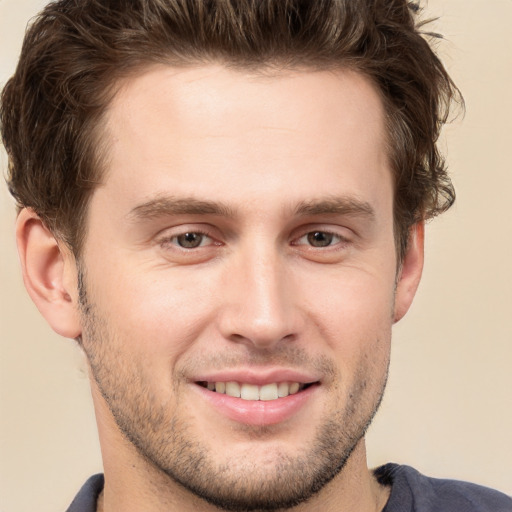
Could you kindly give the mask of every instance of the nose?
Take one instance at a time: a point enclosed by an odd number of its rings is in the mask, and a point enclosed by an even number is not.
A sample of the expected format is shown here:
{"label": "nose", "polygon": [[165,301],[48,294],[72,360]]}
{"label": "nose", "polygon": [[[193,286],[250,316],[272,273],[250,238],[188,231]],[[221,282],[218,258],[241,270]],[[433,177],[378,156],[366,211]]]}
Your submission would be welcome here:
{"label": "nose", "polygon": [[259,349],[269,349],[284,341],[291,341],[299,335],[302,323],[302,317],[296,302],[297,297],[290,269],[277,250],[258,250],[245,252],[230,266],[226,274],[220,319],[220,328],[223,336],[232,341],[249,345]]}

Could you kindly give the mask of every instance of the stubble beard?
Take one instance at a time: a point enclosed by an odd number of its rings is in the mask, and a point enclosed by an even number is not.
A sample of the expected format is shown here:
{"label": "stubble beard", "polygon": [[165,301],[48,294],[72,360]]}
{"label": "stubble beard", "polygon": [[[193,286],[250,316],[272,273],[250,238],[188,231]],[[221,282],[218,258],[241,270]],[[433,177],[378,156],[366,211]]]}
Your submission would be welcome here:
{"label": "stubble beard", "polygon": [[[368,398],[368,379],[372,378],[371,365],[361,365],[356,385],[347,393],[348,399],[343,408],[337,410],[318,427],[314,440],[297,455],[292,456],[284,452],[274,451],[271,464],[259,467],[246,457],[228,464],[219,465],[204,442],[193,437],[187,421],[177,413],[173,415],[168,404],[157,401],[149,385],[143,361],[133,361],[122,351],[122,343],[113,336],[106,319],[99,316],[93,304],[89,303],[82,274],[79,280],[83,335],[80,342],[88,360],[92,376],[119,429],[150,467],[198,497],[222,510],[234,512],[246,512],[287,510],[309,500],[342,471],[355,448],[363,437],[380,405],[387,380],[387,370],[375,393]],[[250,433],[256,440],[272,434],[272,427],[254,427]],[[159,488],[155,491],[164,496],[169,493],[168,489]],[[333,362],[331,371],[337,372]]]}

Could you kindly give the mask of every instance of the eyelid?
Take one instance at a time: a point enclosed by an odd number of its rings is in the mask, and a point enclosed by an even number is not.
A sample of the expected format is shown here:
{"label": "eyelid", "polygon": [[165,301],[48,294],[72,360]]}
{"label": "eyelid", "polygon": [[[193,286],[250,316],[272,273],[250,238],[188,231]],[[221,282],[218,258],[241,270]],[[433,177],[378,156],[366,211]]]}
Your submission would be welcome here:
{"label": "eyelid", "polygon": [[[169,243],[181,249],[189,250],[200,249],[198,248],[214,245],[213,240],[210,236],[204,233],[199,232],[195,231],[188,231],[184,233],[172,236],[168,239]],[[186,247],[180,244],[179,239],[184,236],[189,234],[193,234],[199,236],[200,240],[198,245],[193,247]]]}
{"label": "eyelid", "polygon": [[[340,226],[338,227],[328,226],[316,224],[305,226],[296,231],[292,238],[292,245],[309,245],[296,243],[301,239],[312,233],[318,232],[332,235],[340,239],[337,243],[326,247],[332,247],[336,246],[340,243],[350,243],[352,240],[349,234],[353,231],[348,228]],[[310,246],[314,249],[318,249],[315,246]]]}
{"label": "eyelid", "polygon": [[[156,243],[161,246],[168,245],[172,245],[175,249],[189,252],[195,249],[198,249],[215,245],[221,245],[221,242],[212,233],[213,229],[207,227],[190,224],[192,225],[182,225],[171,228],[167,228],[161,231],[156,237]],[[210,239],[212,242],[205,245],[201,245],[196,248],[188,248],[180,247],[177,243],[173,243],[178,237],[188,233],[193,233],[201,235]]]}
{"label": "eyelid", "polygon": [[[300,237],[295,241],[294,245],[304,245],[316,249],[322,249],[331,248],[347,240],[341,236],[341,235],[323,230],[314,230],[306,233]],[[322,233],[327,235],[331,235],[332,237],[338,239],[329,245],[323,246],[319,246],[317,247],[306,241],[303,243],[299,243],[302,239],[306,239],[311,233]]]}

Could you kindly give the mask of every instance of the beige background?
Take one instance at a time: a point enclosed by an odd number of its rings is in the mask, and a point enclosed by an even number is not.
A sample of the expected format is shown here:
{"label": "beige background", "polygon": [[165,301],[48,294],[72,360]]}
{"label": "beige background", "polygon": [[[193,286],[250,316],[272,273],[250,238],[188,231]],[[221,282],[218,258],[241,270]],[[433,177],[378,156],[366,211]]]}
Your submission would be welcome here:
{"label": "beige background", "polygon": [[[454,209],[428,226],[425,276],[411,313],[396,327],[390,381],[384,404],[368,436],[370,465],[393,461],[410,464],[431,475],[472,480],[512,493],[512,216],[511,212],[512,170],[510,151],[512,144],[512,30],[512,0],[430,0],[426,11],[429,16],[442,16],[434,26],[449,39],[440,47],[446,64],[464,93],[467,103],[467,116],[446,129],[444,142],[459,197]],[[22,286],[13,238],[14,208],[3,182],[0,193],[0,512],[63,511],[87,476],[102,469],[87,380],[79,352],[72,341],[61,339],[50,330],[27,297]],[[46,2],[39,0],[0,0],[0,84],[13,72],[26,21]],[[5,169],[5,155],[0,153],[0,165]]]}

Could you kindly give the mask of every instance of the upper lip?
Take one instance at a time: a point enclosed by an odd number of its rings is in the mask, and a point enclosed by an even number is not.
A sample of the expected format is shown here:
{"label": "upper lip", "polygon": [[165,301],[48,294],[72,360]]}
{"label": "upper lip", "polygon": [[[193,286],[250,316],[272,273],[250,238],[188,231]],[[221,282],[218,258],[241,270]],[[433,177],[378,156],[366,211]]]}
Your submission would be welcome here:
{"label": "upper lip", "polygon": [[283,368],[262,369],[248,368],[238,368],[234,369],[230,369],[207,372],[194,376],[192,380],[195,382],[235,382],[251,384],[261,386],[272,383],[289,382],[297,382],[303,384],[307,384],[317,382],[320,380],[319,376],[309,372],[295,369]]}

